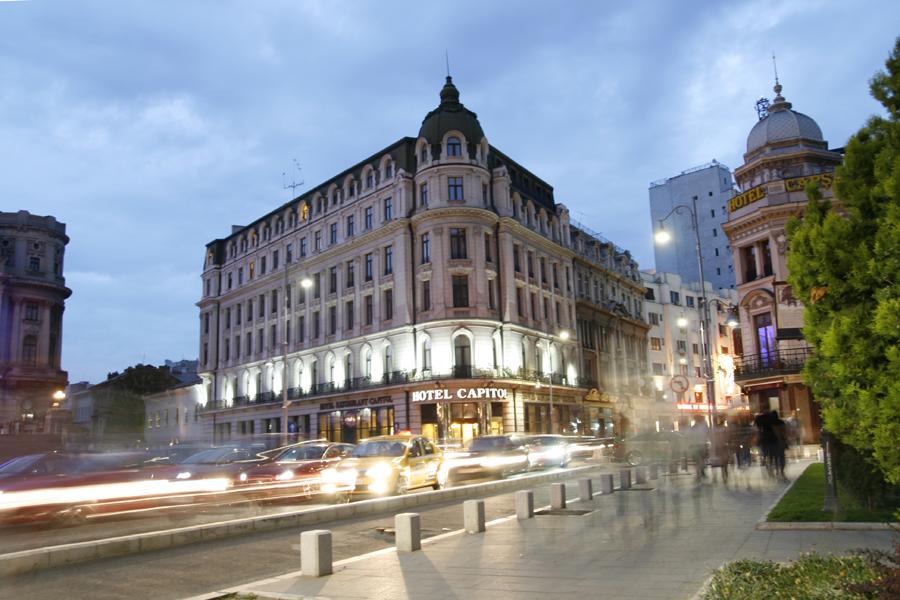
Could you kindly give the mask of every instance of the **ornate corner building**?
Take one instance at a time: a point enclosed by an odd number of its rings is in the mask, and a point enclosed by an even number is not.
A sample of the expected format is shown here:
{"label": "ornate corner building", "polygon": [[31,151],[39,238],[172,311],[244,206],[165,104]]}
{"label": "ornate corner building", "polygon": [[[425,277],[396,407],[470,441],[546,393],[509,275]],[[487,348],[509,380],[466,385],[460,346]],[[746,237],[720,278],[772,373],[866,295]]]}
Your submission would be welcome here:
{"label": "ornate corner building", "polygon": [[637,267],[627,254],[571,224],[566,206],[556,203],[552,186],[489,144],[476,115],[461,103],[450,76],[440,92],[440,105],[425,116],[417,137],[405,137],[264,216],[207,245],[200,308],[200,374],[206,390],[202,418],[214,440],[281,431],[286,416],[288,432],[349,442],[406,428],[436,439],[464,439],[481,434],[518,431],[606,432],[614,397],[597,390],[598,360],[585,360],[576,281],[585,286],[585,270],[604,282],[603,311],[617,336],[632,335],[632,353],[624,353],[625,336],[608,343],[621,382],[634,382],[646,357],[646,327],[641,322],[641,288]]}
{"label": "ornate corner building", "polygon": [[24,211],[0,213],[0,434],[21,433],[51,433],[49,414],[54,405],[54,393],[67,386],[67,373],[60,368],[64,303],[71,294],[63,278],[63,256],[69,239],[65,233],[66,226],[51,216],[37,216]]}
{"label": "ornate corner building", "polygon": [[741,327],[741,356],[735,361],[735,379],[747,393],[752,411],[778,409],[782,416],[797,418],[805,443],[816,441],[822,424],[810,391],[803,383],[801,370],[811,350],[802,335],[804,305],[793,293],[787,279],[785,224],[792,217],[802,215],[807,203],[806,185],[817,183],[824,198],[833,202],[832,186],[834,169],[842,162],[842,151],[829,149],[818,125],[812,118],[794,110],[781,94],[782,86],[776,82],[773,102],[750,131],[743,165],[734,172],[741,192],[728,202],[729,218],[724,227],[732,249],[738,292]]}

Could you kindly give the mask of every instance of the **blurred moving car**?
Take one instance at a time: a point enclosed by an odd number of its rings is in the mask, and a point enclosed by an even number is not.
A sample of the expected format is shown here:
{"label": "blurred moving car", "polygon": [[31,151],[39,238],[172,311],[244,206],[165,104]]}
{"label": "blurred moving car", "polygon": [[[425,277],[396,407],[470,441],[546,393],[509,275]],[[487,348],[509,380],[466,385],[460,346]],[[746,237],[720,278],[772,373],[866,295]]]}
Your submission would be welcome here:
{"label": "blurred moving car", "polygon": [[621,441],[616,448],[616,458],[631,465],[636,466],[653,462],[666,462],[679,459],[683,456],[687,448],[683,435],[677,432],[665,431],[651,431],[649,432],[641,433]]}
{"label": "blurred moving car", "polygon": [[570,459],[580,459],[599,458],[612,451],[615,443],[615,438],[609,437],[605,438],[601,438],[590,436],[568,436],[568,448]]}
{"label": "blurred moving car", "polygon": [[161,478],[183,480],[193,479],[222,478],[226,479],[233,485],[246,479],[246,471],[260,464],[272,462],[272,454],[255,452],[253,448],[227,446],[202,450],[189,456],[172,466],[154,466],[147,469],[156,478]]}
{"label": "blurred moving car", "polygon": [[402,494],[412,489],[430,486],[437,490],[446,485],[447,473],[442,452],[427,438],[417,435],[390,435],[367,438],[354,448],[350,457],[343,460],[337,467],[324,469],[322,473],[322,484],[324,489],[348,489],[353,495],[385,495]]}
{"label": "blurred moving car", "polygon": [[516,435],[490,435],[471,439],[459,452],[445,452],[445,462],[449,480],[460,481],[490,477],[495,478],[503,478],[509,475],[528,471],[529,465],[526,438]]}
{"label": "blurred moving car", "polygon": [[251,467],[240,475],[241,485],[246,486],[249,491],[260,491],[270,498],[277,498],[301,495],[308,497],[318,493],[332,494],[351,490],[349,484],[341,486],[331,482],[323,488],[321,474],[324,469],[334,468],[344,459],[350,456],[354,447],[350,444],[334,443],[323,441],[311,441],[289,446],[272,455],[269,461]]}
{"label": "blurred moving car", "polygon": [[529,468],[566,467],[570,461],[571,457],[569,453],[569,442],[566,436],[551,434],[525,436],[524,440],[528,451]]}

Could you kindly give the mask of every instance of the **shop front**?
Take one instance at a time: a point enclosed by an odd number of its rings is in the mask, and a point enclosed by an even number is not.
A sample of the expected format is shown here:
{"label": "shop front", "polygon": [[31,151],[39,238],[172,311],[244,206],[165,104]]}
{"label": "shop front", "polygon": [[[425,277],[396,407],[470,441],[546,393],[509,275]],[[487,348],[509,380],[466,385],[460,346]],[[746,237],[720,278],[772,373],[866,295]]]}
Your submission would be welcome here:
{"label": "shop front", "polygon": [[359,398],[319,403],[318,424],[319,436],[331,441],[355,444],[368,437],[394,434],[396,430],[394,405],[391,395],[372,398]]}
{"label": "shop front", "polygon": [[420,418],[422,435],[439,442],[452,445],[462,444],[473,438],[478,436],[504,433],[504,419],[511,396],[506,388],[478,387],[464,387],[454,388],[448,387],[412,391],[411,402],[418,407]]}

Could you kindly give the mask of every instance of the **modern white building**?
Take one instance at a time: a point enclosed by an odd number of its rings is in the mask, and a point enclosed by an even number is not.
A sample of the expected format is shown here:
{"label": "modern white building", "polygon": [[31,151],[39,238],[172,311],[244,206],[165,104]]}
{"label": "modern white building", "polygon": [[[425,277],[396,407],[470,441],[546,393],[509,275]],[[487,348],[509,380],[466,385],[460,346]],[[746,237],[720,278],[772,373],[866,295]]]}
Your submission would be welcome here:
{"label": "modern white building", "polygon": [[731,251],[728,240],[722,229],[722,224],[728,219],[727,204],[734,194],[734,187],[731,170],[725,165],[714,160],[707,164],[686,170],[678,175],[651,183],[649,193],[653,232],[659,230],[661,220],[666,219],[663,226],[671,235],[671,239],[667,244],[655,244],[655,269],[660,272],[679,274],[685,283],[699,283],[700,277],[696,246],[696,239],[689,210],[680,210],[666,218],[678,205],[696,208],[701,251],[704,261],[704,278],[717,289],[734,289],[735,279]]}
{"label": "modern white building", "polygon": [[[448,76],[437,108],[427,114],[416,137],[404,137],[255,221],[207,244],[200,302],[200,371],[205,391],[202,419],[216,440],[281,431],[285,414],[288,432],[352,442],[367,436],[408,429],[436,439],[461,438],[492,432],[591,431],[602,403],[590,394],[596,383],[583,373],[575,310],[573,233],[566,207],[556,202],[552,186],[489,143],[476,116],[460,103],[458,91]],[[642,291],[638,286],[622,286],[622,302],[639,303]]]}
{"label": "modern white building", "polygon": [[[644,314],[649,325],[649,375],[652,385],[657,428],[666,430],[677,429],[689,424],[693,414],[710,414],[712,407],[707,394],[701,330],[701,289],[698,283],[684,283],[678,274],[642,270],[641,275],[645,287]],[[734,344],[733,327],[736,323],[737,292],[730,289],[717,290],[707,281],[706,292],[709,309],[710,330],[708,334],[710,357],[715,385],[715,410],[722,417],[746,410],[739,387],[734,380]]]}

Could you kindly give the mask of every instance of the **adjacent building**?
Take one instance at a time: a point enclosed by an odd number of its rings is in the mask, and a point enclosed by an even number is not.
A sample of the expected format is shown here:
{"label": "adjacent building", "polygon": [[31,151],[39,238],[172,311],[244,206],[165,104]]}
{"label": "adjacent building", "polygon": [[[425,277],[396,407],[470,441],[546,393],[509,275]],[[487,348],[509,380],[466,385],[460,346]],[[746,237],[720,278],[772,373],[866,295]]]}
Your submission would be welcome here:
{"label": "adjacent building", "polygon": [[671,212],[678,206],[685,206],[696,212],[701,251],[704,263],[704,277],[717,290],[735,288],[735,279],[729,242],[721,226],[727,219],[727,205],[734,194],[734,185],[730,168],[714,160],[707,164],[686,170],[678,175],[651,183],[649,192],[652,226],[654,231],[659,229],[661,220],[665,219],[664,227],[670,232],[672,238],[668,243],[654,245],[656,271],[678,274],[684,283],[699,283],[701,279],[697,254],[697,245],[690,211],[682,210]]}
{"label": "adjacent building", "polygon": [[72,294],[63,277],[64,248],[69,241],[65,225],[51,216],[37,216],[23,210],[16,212],[0,212],[0,434],[31,433],[50,433],[57,429],[53,424],[54,403],[58,404],[67,382],[67,374],[61,367],[62,327],[65,300]]}
{"label": "adjacent building", "polygon": [[178,382],[159,392],[148,394],[143,397],[145,417],[144,441],[147,446],[155,448],[175,444],[207,442],[205,431],[200,418],[202,407],[205,401],[202,382],[197,374],[198,360],[186,360],[176,361],[166,360],[163,365]]}
{"label": "adjacent building", "polygon": [[685,283],[678,274],[643,270],[641,277],[645,288],[644,315],[649,325],[649,371],[654,400],[653,411],[657,419],[656,428],[663,430],[678,430],[689,425],[694,414],[711,415],[714,404],[717,415],[723,418],[748,412],[739,387],[735,382],[734,373],[735,340],[733,326],[736,322],[737,291],[729,289],[715,290],[710,282],[706,283],[706,294],[709,305],[709,329],[707,335],[711,368],[715,389],[715,403],[708,396],[701,329],[702,313],[702,293],[699,283]]}
{"label": "adjacent building", "polygon": [[[417,136],[402,138],[285,204],[206,246],[200,302],[200,373],[204,388],[203,422],[216,440],[282,431],[349,442],[368,436],[410,429],[436,439],[464,439],[480,434],[519,431],[591,432],[607,428],[606,410],[611,407],[584,366],[576,313],[575,271],[580,250],[565,206],[556,202],[553,186],[489,143],[475,114],[460,103],[458,91],[449,76],[440,93],[440,105],[425,116]],[[642,291],[620,252],[601,270],[617,281],[630,278],[631,285],[616,284],[616,301],[631,307],[630,319],[639,320]]]}
{"label": "adjacent building", "polygon": [[736,364],[735,377],[747,395],[753,411],[778,409],[783,417],[797,418],[805,442],[816,441],[821,426],[817,408],[800,372],[811,350],[802,336],[804,307],[787,282],[786,254],[788,247],[784,224],[791,218],[802,214],[808,201],[804,190],[810,182],[818,185],[825,199],[834,200],[832,186],[834,169],[842,162],[842,150],[829,149],[817,123],[810,117],[794,110],[781,94],[782,86],[776,82],[773,102],[748,134],[744,163],[734,172],[740,193],[728,202],[729,216],[724,228],[732,248],[740,311],[742,346]]}

